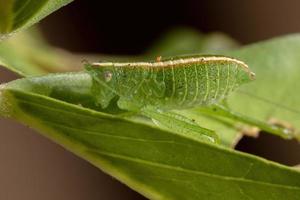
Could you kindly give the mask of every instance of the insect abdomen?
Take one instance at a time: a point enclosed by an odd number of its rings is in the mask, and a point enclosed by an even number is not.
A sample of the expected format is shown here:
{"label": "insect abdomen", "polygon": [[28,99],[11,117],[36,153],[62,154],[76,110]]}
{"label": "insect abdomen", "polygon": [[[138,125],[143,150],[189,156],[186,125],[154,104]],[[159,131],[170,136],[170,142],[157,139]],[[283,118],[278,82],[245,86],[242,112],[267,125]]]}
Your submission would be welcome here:
{"label": "insect abdomen", "polygon": [[[164,82],[166,89],[164,99],[161,99],[162,104],[166,107],[175,109],[186,108],[196,106],[213,104],[223,99],[233,90],[239,85],[241,81],[240,79],[241,74],[245,74],[245,70],[236,63],[223,61],[220,62],[193,63],[185,66],[170,66],[163,69],[165,75]],[[158,73],[162,73],[162,69],[157,68]]]}

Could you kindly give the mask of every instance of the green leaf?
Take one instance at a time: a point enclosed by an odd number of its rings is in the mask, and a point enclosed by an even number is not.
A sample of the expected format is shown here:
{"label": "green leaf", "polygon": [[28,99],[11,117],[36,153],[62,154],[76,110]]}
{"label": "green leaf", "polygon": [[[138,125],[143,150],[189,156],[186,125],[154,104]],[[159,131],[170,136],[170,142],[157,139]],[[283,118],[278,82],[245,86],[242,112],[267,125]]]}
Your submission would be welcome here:
{"label": "green leaf", "polygon": [[265,121],[271,120],[276,124],[283,125],[299,134],[300,130],[300,95],[299,91],[300,85],[299,81],[300,77],[300,35],[298,34],[277,38],[267,41],[244,47],[236,51],[228,53],[228,55],[233,56],[242,60],[248,64],[252,71],[256,72],[256,80],[248,84],[243,86],[234,93],[228,98],[229,107],[235,111],[254,118]]}
{"label": "green leaf", "polygon": [[148,57],[163,56],[170,56],[187,54],[191,54],[202,53],[200,54],[212,53],[217,54],[224,51],[224,50],[233,49],[238,47],[238,43],[234,40],[228,36],[224,34],[216,32],[216,33],[203,34],[196,31],[192,29],[185,27],[178,27],[167,32],[148,50],[146,54]]}
{"label": "green leaf", "polygon": [[71,0],[38,0],[40,1],[34,0],[0,0],[0,40],[7,37],[12,33],[28,27],[36,23],[45,17],[61,7],[73,1]]}
{"label": "green leaf", "polygon": [[38,48],[36,48],[36,44],[40,37],[35,38],[35,41],[31,36],[31,34],[35,36],[37,35],[34,30],[29,32],[25,31],[24,33],[19,34],[11,40],[7,40],[0,43],[0,65],[11,70],[12,71],[22,76],[33,75],[45,74],[46,71],[39,67],[37,63],[35,63],[33,59],[39,58],[34,56],[33,51],[39,52]]}
{"label": "green leaf", "polygon": [[86,57],[79,55],[74,55],[66,51],[50,46],[44,39],[37,28],[31,28],[18,34],[13,38],[9,40],[6,40],[0,43],[0,65],[22,76],[27,76],[40,75],[45,74],[51,72],[57,72],[68,71],[80,68],[82,65],[80,61]]}
{"label": "green leaf", "polygon": [[29,76],[43,75],[52,72],[58,72],[75,71],[82,70],[83,66],[82,60],[87,60],[90,62],[97,62],[100,60],[113,60],[128,61],[129,59],[134,60],[140,59],[141,60],[145,60],[140,57],[120,56],[115,56],[99,54],[96,55],[92,54],[78,54],[72,53],[62,49],[49,45],[40,32],[38,27],[34,26],[27,30],[15,35],[12,39],[0,42],[0,66],[4,67],[24,77]]}
{"label": "green leaf", "polygon": [[300,193],[300,173],[296,170],[253,156],[217,146],[205,143],[180,135],[158,129],[148,125],[123,119],[68,103],[50,97],[64,97],[69,96],[69,100],[74,102],[79,99],[86,99],[91,92],[91,79],[87,74],[83,73],[60,74],[18,80],[2,86],[0,92],[0,113],[35,128],[47,137],[55,141],[71,151],[85,159],[147,197],[151,199],[177,200],[186,199],[228,199],[232,200],[249,199],[299,199]]}

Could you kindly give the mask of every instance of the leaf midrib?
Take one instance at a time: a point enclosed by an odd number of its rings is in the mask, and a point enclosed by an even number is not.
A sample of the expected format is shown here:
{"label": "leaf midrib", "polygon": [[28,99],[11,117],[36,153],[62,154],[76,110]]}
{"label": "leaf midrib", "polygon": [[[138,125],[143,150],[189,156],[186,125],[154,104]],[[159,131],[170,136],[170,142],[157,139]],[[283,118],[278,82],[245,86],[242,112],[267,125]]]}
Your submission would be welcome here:
{"label": "leaf midrib", "polygon": [[[188,173],[210,177],[228,181],[232,181],[258,184],[259,185],[263,185],[280,188],[294,190],[300,190],[300,187],[280,184],[275,184],[267,182],[262,181],[258,181],[250,179],[241,178],[237,177],[227,176],[218,175],[201,171],[198,171],[190,169],[180,167],[176,167],[171,165],[158,163],[156,162],[145,160],[138,158],[130,157],[125,155],[102,151],[94,150],[91,148],[87,148],[86,151],[87,152],[95,153],[126,160],[141,163],[158,167],[170,169]],[[25,93],[21,91],[15,90],[11,91],[16,91],[22,93],[26,95],[30,95],[56,102],[64,104],[66,106],[72,107],[76,109],[80,109],[82,111],[88,112],[91,114],[98,115],[99,113],[103,117],[107,117],[111,120],[115,118],[116,119],[127,121],[131,123],[141,124],[139,123],[124,119],[120,119],[116,117],[103,113],[103,114],[93,110],[86,108],[79,107],[75,105],[48,97],[36,94],[29,93]],[[66,110],[62,110],[33,102],[18,98],[17,102],[18,101],[37,106],[50,110],[58,112],[64,112],[69,114],[93,118],[100,120],[96,116],[90,115],[88,116],[81,113],[73,112]],[[205,143],[200,144],[205,145],[210,148],[216,148],[216,150],[221,150],[223,149],[217,146],[213,147],[212,145]],[[188,144],[183,144],[187,146],[192,146],[198,148],[196,145]],[[245,175],[247,175],[251,169],[249,169]],[[250,166],[254,165],[250,162]],[[223,153],[230,153],[228,151]],[[252,155],[246,155],[249,157]],[[146,126],[148,125],[142,124]],[[182,136],[182,138],[186,138]]]}
{"label": "leaf midrib", "polygon": [[180,167],[172,166],[173,165],[163,164],[159,163],[138,158],[130,157],[125,155],[112,153],[110,152],[104,151],[100,151],[96,149],[87,149],[86,153],[94,153],[111,157],[130,161],[138,163],[140,163],[157,167],[169,169],[182,172],[189,173],[195,175],[210,177],[227,181],[234,181],[239,182],[252,183],[260,185],[264,185],[272,187],[277,187],[285,189],[296,190],[300,190],[300,187],[280,184],[275,184],[261,181],[257,181],[249,179],[242,178],[229,176],[223,176],[194,170]]}

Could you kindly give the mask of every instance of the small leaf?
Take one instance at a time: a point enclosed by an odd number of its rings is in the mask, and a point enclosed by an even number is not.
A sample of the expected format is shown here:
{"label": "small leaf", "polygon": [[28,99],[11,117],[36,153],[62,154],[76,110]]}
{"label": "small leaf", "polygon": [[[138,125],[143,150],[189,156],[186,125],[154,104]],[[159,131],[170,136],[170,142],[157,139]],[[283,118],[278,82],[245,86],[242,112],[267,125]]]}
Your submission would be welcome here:
{"label": "small leaf", "polygon": [[40,75],[45,74],[51,72],[57,72],[68,71],[78,69],[83,66],[80,61],[85,57],[80,55],[74,55],[66,51],[50,46],[44,39],[36,27],[34,27],[16,35],[15,37],[9,40],[6,40],[0,43],[0,65],[22,76],[27,76]]}
{"label": "small leaf", "polygon": [[[126,120],[110,115],[84,108],[48,97],[47,95],[66,96],[65,91],[76,92],[75,87],[68,88],[72,77],[81,79],[74,83],[78,84],[79,93],[71,98],[83,98],[82,94],[87,94],[89,89],[84,87],[84,74],[65,74],[65,79],[69,76],[68,81],[57,83],[59,87],[47,88],[48,82],[53,85],[58,75],[54,75],[31,79],[24,79],[9,83],[0,89],[0,108],[4,106],[5,115],[33,127],[49,138],[55,141],[76,154],[80,156],[150,199],[167,199],[171,200],[192,199],[228,199],[232,200],[249,199],[287,199],[298,199],[300,195],[300,173],[296,170],[261,159],[257,157],[197,141],[180,135],[158,129],[148,125]],[[27,86],[23,86],[27,81]]]}
{"label": "small leaf", "polygon": [[87,60],[90,62],[96,62],[100,60],[113,60],[128,61],[129,59],[134,60],[141,59],[140,57],[120,56],[103,55],[85,54],[78,54],[72,53],[62,49],[49,45],[43,37],[38,28],[35,26],[14,36],[12,39],[0,42],[0,66],[8,69],[24,77],[29,76],[42,75],[51,72],[56,72],[77,71],[83,68],[82,60]]}

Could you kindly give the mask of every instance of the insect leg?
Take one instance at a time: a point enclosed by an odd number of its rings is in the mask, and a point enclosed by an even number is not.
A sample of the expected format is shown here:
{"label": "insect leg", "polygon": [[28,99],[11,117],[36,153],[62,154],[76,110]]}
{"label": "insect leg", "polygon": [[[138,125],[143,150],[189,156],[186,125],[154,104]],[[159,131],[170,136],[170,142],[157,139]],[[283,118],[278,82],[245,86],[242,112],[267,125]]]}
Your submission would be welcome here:
{"label": "insect leg", "polygon": [[201,127],[193,121],[190,119],[176,113],[168,111],[164,111],[157,109],[153,107],[148,106],[143,108],[142,107],[141,114],[148,117],[152,119],[155,124],[161,127],[174,131],[179,134],[189,137],[191,137],[198,140],[216,143],[220,142],[219,141],[219,139],[217,135],[214,131]]}

